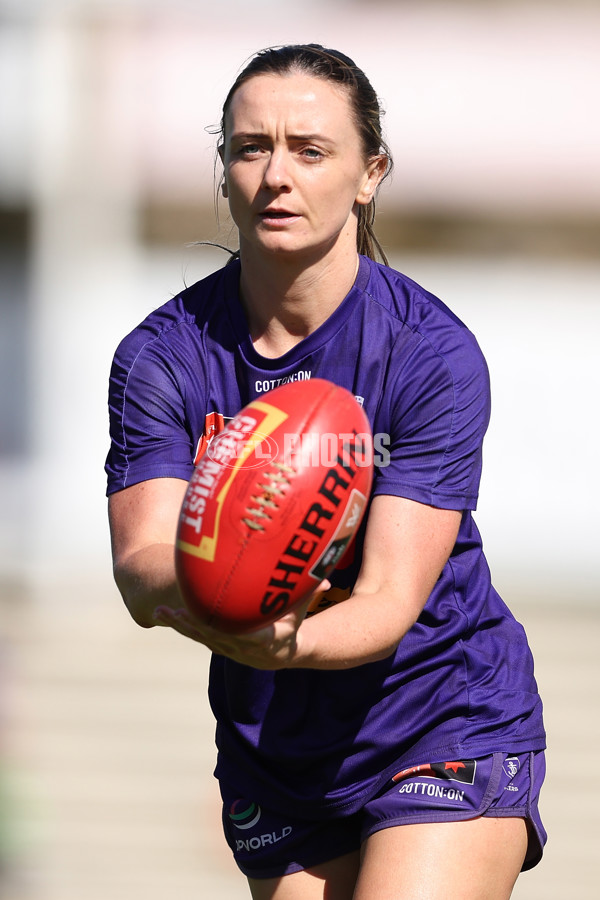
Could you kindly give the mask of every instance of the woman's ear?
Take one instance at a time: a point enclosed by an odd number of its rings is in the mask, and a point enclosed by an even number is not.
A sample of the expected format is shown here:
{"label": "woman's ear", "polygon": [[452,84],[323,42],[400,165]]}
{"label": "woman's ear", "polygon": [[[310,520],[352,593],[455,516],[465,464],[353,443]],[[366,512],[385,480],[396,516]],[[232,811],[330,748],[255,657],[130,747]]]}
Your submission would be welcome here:
{"label": "woman's ear", "polygon": [[[228,198],[228,194],[225,176],[225,174],[223,174],[220,187],[221,192],[223,197],[226,199]],[[224,145],[222,142],[217,149],[218,154],[222,164],[224,165]]]}
{"label": "woman's ear", "polygon": [[388,165],[388,157],[385,155],[381,155],[370,160],[367,166],[366,172],[356,198],[356,202],[360,205],[368,205],[374,196],[378,186],[384,177],[386,173]]}

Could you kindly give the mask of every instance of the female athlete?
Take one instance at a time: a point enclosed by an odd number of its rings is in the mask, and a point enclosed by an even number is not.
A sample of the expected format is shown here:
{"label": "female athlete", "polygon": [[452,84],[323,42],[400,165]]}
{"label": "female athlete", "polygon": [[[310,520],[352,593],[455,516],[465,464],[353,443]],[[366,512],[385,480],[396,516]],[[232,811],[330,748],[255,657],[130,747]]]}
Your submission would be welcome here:
{"label": "female athlete", "polygon": [[[165,625],[212,649],[209,696],[217,722],[218,768],[226,838],[256,900],[502,900],[509,897],[519,872],[539,862],[545,837],[537,808],[544,771],[542,709],[525,634],[494,589],[472,514],[478,494],[482,443],[490,412],[487,367],[473,336],[439,299],[388,266],[372,231],[375,195],[392,162],[381,134],[379,102],[365,75],[344,54],[315,45],[273,47],[256,55],[238,77],[224,103],[219,152],[223,165],[222,189],[239,234],[239,250],[226,265],[153,313],[120,344],[113,364],[110,389],[111,449],[106,463],[115,578],[132,617],[142,626]],[[248,637],[226,637],[200,624],[182,606],[174,572],[174,539],[181,503],[200,447],[247,403],[275,384],[320,376],[350,389],[364,409],[385,452],[376,468],[369,513],[352,558],[325,583],[325,608],[310,617],[303,609]]]}

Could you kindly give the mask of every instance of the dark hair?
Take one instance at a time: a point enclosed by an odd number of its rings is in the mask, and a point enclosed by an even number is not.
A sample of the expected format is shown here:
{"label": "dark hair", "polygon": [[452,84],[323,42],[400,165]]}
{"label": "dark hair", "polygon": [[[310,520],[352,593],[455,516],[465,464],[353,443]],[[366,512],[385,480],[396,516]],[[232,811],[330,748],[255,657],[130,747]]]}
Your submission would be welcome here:
{"label": "dark hair", "polygon": [[[351,59],[338,51],[325,48],[318,44],[288,45],[264,49],[255,55],[237,77],[224,102],[220,127],[220,143],[225,140],[225,121],[233,96],[240,86],[254,76],[266,74],[286,75],[293,71],[304,72],[344,86],[348,91],[355,120],[362,142],[365,155],[367,159],[383,155],[387,156],[388,162],[384,178],[391,172],[393,164],[390,152],[382,136],[381,121],[382,113],[378,97],[366,76]],[[387,264],[386,256],[373,230],[375,215],[375,197],[368,204],[359,208],[357,243],[358,252],[375,259],[377,254]]]}

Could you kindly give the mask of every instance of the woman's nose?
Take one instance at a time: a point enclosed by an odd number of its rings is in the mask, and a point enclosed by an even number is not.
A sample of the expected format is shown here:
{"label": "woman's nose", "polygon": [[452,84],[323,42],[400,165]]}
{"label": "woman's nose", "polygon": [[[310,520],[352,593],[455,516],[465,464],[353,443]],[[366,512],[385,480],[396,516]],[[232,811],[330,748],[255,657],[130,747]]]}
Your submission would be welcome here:
{"label": "woman's nose", "polygon": [[291,176],[288,152],[282,148],[275,148],[270,155],[264,171],[263,180],[263,184],[266,189],[279,191],[291,189]]}

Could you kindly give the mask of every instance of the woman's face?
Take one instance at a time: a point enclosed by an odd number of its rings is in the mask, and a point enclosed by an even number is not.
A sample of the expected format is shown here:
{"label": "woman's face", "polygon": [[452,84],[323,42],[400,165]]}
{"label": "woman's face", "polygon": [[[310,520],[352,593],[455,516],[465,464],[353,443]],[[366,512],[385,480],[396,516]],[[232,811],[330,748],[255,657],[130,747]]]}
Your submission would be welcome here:
{"label": "woman's face", "polygon": [[258,75],[242,84],[233,96],[225,121],[225,138],[222,150],[224,169],[224,195],[228,198],[232,216],[240,232],[240,247],[246,252],[304,255],[340,250],[356,252],[356,205],[369,203],[383,172],[381,160],[369,161],[365,158],[346,89],[304,72],[285,75]]}

